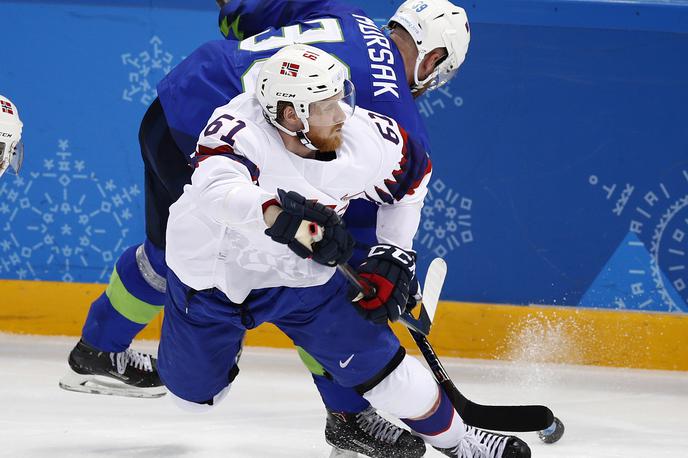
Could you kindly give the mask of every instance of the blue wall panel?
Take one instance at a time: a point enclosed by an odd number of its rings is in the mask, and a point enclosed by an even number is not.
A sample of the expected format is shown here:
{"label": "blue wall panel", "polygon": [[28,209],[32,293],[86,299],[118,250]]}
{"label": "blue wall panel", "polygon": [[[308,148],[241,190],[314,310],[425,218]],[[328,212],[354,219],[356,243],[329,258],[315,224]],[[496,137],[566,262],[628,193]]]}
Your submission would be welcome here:
{"label": "blue wall panel", "polygon": [[143,174],[137,139],[140,120],[148,105],[156,96],[155,85],[166,72],[203,41],[218,38],[214,10],[200,11],[103,6],[94,1],[88,6],[79,4],[10,2],[0,4],[0,14],[5,24],[2,48],[9,56],[0,72],[0,92],[16,102],[25,126],[26,160],[20,177],[4,176],[0,184],[0,223],[4,229],[0,235],[0,276],[7,278],[77,281],[107,281],[114,259],[128,246],[143,240]]}
{"label": "blue wall panel", "polygon": [[[437,254],[448,258],[451,278],[444,289],[446,299],[504,303],[533,303],[688,312],[688,129],[685,123],[688,91],[688,1],[627,3],[574,0],[494,0],[466,3],[473,32],[469,58],[452,84],[418,102],[431,131],[435,174],[417,240],[423,267]],[[136,138],[138,124],[158,80],[198,44],[217,37],[214,1],[117,1],[38,1],[1,3],[3,49],[13,49],[0,73],[0,92],[17,102],[25,124],[26,162],[21,178],[3,177],[0,186],[0,277],[104,282],[118,253],[143,237],[142,172]],[[356,2],[381,24],[399,1]]]}

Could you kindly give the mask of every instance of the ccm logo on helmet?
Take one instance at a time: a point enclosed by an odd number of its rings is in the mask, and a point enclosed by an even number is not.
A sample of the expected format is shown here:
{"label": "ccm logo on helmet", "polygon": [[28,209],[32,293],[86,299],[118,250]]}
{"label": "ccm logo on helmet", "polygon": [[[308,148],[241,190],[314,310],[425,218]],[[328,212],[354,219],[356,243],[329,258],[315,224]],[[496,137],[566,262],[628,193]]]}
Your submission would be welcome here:
{"label": "ccm logo on helmet", "polygon": [[294,98],[297,96],[294,94],[285,93],[281,92],[277,92],[276,95],[276,96],[281,97],[290,98]]}

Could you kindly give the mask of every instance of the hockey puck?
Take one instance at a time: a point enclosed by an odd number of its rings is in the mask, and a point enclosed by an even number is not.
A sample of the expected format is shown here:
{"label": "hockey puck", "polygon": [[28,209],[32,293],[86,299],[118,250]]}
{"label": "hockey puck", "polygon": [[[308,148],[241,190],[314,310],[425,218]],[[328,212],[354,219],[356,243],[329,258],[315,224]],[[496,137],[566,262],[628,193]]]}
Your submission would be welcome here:
{"label": "hockey puck", "polygon": [[538,431],[538,437],[545,443],[549,444],[554,443],[560,440],[564,433],[565,428],[562,422],[556,417],[554,417],[554,421],[551,426],[544,430]]}

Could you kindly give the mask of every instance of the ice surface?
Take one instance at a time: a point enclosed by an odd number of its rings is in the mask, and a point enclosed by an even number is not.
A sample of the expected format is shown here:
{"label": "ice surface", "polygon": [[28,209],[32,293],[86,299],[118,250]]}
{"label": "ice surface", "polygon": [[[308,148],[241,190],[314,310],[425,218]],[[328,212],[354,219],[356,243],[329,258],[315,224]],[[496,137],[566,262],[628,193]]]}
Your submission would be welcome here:
{"label": "ice surface", "polygon": [[[66,392],[56,385],[66,369],[66,357],[76,339],[0,334],[0,365],[3,382],[0,386],[0,457],[61,457],[188,457],[199,458],[328,457],[329,448],[324,441],[324,411],[314,386],[294,351],[248,348],[241,359],[241,373],[227,399],[210,414],[191,414],[179,410],[165,397],[158,399],[135,399]],[[615,369],[448,359],[444,364],[457,385],[472,400],[483,403],[546,403],[564,422],[567,429],[564,438],[555,445],[541,444],[534,433],[521,434],[533,450],[533,457],[589,458],[640,457],[688,457],[688,373]],[[136,343],[136,349],[155,350],[155,343]],[[426,456],[441,457],[432,450]]]}

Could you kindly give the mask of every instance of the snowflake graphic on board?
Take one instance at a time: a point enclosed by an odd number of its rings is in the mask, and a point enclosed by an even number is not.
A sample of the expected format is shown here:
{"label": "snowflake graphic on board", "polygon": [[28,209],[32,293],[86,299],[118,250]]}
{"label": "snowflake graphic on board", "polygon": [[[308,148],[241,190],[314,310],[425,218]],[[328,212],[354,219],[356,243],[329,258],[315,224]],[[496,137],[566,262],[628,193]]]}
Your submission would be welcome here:
{"label": "snowflake graphic on board", "polygon": [[[622,182],[615,182],[608,178],[604,179],[596,174],[588,175],[588,184],[601,190],[604,197],[610,204],[610,212],[617,217],[622,218],[628,225],[628,234],[634,235],[638,240],[628,242],[629,247],[649,248],[648,258],[640,257],[640,261],[626,269],[626,280],[631,284],[628,292],[635,302],[627,308],[666,312],[685,312],[688,307],[688,169],[677,169],[656,181],[643,184]],[[620,308],[629,306],[626,300],[615,303]]]}
{"label": "snowflake graphic on board", "polygon": [[154,36],[149,40],[150,48],[138,53],[125,53],[121,55],[122,62],[129,70],[128,79],[129,83],[129,87],[125,88],[123,92],[122,99],[129,102],[136,100],[140,101],[143,105],[148,106],[157,96],[157,92],[156,88],[157,82],[171,71],[174,57],[171,53],[163,50],[162,45],[162,41],[158,36]]}
{"label": "snowflake graphic on board", "polygon": [[18,176],[12,181],[4,180],[0,186],[0,277],[37,280],[84,281],[94,281],[105,280],[112,267],[112,263],[126,246],[129,233],[128,222],[133,217],[132,208],[135,198],[141,193],[137,185],[122,188],[116,185],[113,180],[102,181],[87,170],[85,161],[74,158],[69,150],[69,140],[58,140],[58,150],[53,156],[43,159],[42,170]]}
{"label": "snowflake graphic on board", "polygon": [[461,195],[449,187],[440,179],[435,179],[429,188],[422,212],[421,224],[414,240],[431,251],[435,256],[443,257],[461,246],[474,242],[472,227],[472,217],[471,212],[473,204],[472,199]]}

